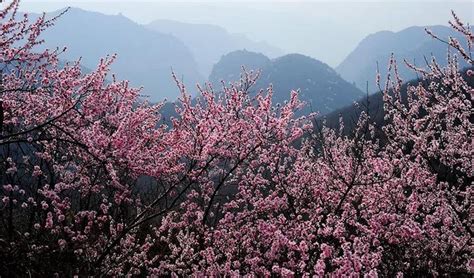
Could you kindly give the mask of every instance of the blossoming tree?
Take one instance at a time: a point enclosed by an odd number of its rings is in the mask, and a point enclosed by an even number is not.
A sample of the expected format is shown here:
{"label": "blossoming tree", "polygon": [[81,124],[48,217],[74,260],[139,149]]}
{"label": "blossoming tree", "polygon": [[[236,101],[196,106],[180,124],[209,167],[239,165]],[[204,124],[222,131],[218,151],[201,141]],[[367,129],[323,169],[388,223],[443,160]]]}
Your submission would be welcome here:
{"label": "blossoming tree", "polygon": [[[339,276],[468,275],[474,271],[472,232],[473,122],[472,115],[472,70],[463,77],[453,55],[446,68],[441,68],[434,60],[429,71],[413,68],[423,74],[423,81],[402,92],[395,61],[391,62],[392,77],[383,90],[386,121],[381,131],[364,112],[351,136],[344,135],[342,121],[339,131],[327,128],[313,129],[310,117],[295,118],[293,112],[302,105],[295,91],[284,105],[272,105],[272,88],[250,95],[249,88],[256,82],[257,74],[244,72],[240,81],[215,92],[211,85],[199,89],[199,97],[193,101],[182,83],[175,77],[180,96],[176,106],[177,116],[166,126],[161,120],[160,109],[163,104],[150,105],[140,99],[140,90],[128,87],[128,81],[119,81],[108,73],[115,56],[101,60],[96,69],[87,74],[81,72],[80,61],[62,65],[59,60],[62,50],[41,50],[40,33],[57,21],[43,16],[33,20],[17,15],[18,1],[12,1],[1,13],[0,48],[0,95],[0,275],[62,275],[242,276]],[[474,39],[473,33],[454,16],[453,28],[465,35],[469,47]],[[448,44],[472,65],[471,53],[452,38]]]}
{"label": "blossoming tree", "polygon": [[[256,75],[246,74],[240,83],[226,88],[223,94],[215,94],[211,88],[202,89],[200,101],[192,102],[183,85],[176,79],[182,95],[176,109],[180,117],[173,119],[170,127],[161,124],[159,111],[161,104],[149,105],[139,101],[139,90],[130,88],[127,82],[108,77],[108,68],[115,57],[109,57],[99,62],[97,69],[88,74],[82,74],[79,61],[59,67],[60,49],[37,52],[41,44],[39,36],[44,29],[52,25],[57,18],[46,20],[44,15],[31,22],[26,15],[21,19],[17,19],[18,1],[14,1],[1,13],[2,27],[0,36],[2,73],[1,104],[1,166],[2,170],[1,245],[2,273],[13,274],[18,273],[40,275],[51,273],[66,274],[108,274],[150,272],[168,248],[159,244],[159,224],[182,210],[193,210],[178,216],[200,224],[204,227],[219,218],[218,209],[222,204],[222,195],[229,191],[235,180],[252,160],[255,165],[270,152],[277,154],[286,152],[291,148],[290,144],[303,133],[302,128],[310,128],[299,119],[293,119],[292,111],[300,105],[295,92],[289,103],[276,111],[271,106],[271,89],[251,98],[246,91],[255,81]],[[197,200],[200,206],[192,207]]]}

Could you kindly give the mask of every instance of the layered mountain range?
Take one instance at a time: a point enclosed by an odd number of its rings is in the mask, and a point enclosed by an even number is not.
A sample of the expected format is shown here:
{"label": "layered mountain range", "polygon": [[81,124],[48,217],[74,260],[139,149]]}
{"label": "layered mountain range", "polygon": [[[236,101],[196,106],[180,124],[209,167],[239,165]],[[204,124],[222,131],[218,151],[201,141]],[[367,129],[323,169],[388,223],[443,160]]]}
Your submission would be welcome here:
{"label": "layered mountain range", "polygon": [[[45,44],[39,47],[54,48],[68,46],[68,50],[60,57],[65,61],[73,61],[80,58],[85,69],[93,69],[97,66],[99,59],[110,54],[119,54],[111,70],[119,79],[129,79],[132,86],[143,86],[143,95],[153,102],[162,100],[166,98],[172,101],[178,97],[178,90],[171,76],[172,70],[188,87],[190,93],[195,92],[195,84],[210,81],[217,87],[222,79],[228,82],[239,80],[243,65],[248,70],[261,70],[261,76],[254,90],[266,88],[272,83],[274,90],[274,102],[281,103],[288,99],[291,90],[299,90],[301,98],[307,103],[301,113],[316,111],[325,114],[349,105],[367,93],[376,92],[375,79],[377,64],[383,80],[386,74],[387,64],[392,52],[398,61],[400,74],[405,81],[417,77],[414,73],[402,64],[404,59],[422,67],[432,56],[443,65],[449,48],[446,44],[427,35],[424,27],[411,27],[399,32],[383,31],[368,36],[334,69],[323,62],[301,54],[293,54],[283,55],[285,51],[262,41],[254,41],[241,34],[233,34],[219,26],[208,24],[195,24],[159,19],[143,26],[122,15],[107,15],[71,7],[55,24],[44,33]],[[426,27],[431,30],[443,40],[448,40],[449,36],[458,37],[450,28],[443,26]],[[61,10],[47,15],[50,17],[59,14]]]}
{"label": "layered mountain range", "polygon": [[209,78],[210,82],[215,84],[220,82],[220,80],[229,81],[238,80],[243,66],[247,70],[260,70],[260,77],[254,89],[255,91],[267,88],[269,84],[272,84],[274,93],[273,98],[275,103],[282,103],[289,98],[291,90],[298,90],[300,93],[300,98],[307,103],[301,113],[313,112],[326,113],[350,104],[362,96],[362,92],[354,86],[340,77],[338,73],[326,64],[310,57],[299,54],[289,54],[274,59],[270,59],[262,54],[244,50],[232,52],[226,55],[215,65]]}

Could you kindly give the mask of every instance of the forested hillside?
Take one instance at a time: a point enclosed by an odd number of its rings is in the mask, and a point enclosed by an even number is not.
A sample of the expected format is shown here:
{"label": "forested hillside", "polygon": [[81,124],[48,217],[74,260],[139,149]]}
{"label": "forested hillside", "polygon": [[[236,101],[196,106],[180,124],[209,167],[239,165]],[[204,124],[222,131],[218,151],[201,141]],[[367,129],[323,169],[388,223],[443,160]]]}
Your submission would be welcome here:
{"label": "forested hillside", "polygon": [[271,60],[262,54],[245,51],[236,51],[223,56],[219,62],[215,65],[209,78],[210,82],[218,89],[221,80],[227,81],[239,79],[242,71],[242,65],[247,70],[260,71],[260,75],[256,85],[251,89],[257,91],[261,89],[266,89],[270,83],[273,87],[273,100],[277,103],[282,103],[290,98],[290,92],[293,90],[299,90],[299,95],[302,101],[306,103],[303,109],[298,113],[318,112],[324,114],[352,103],[363,95],[361,91],[341,78],[334,70],[327,65],[310,57],[298,54],[291,54],[276,58]]}

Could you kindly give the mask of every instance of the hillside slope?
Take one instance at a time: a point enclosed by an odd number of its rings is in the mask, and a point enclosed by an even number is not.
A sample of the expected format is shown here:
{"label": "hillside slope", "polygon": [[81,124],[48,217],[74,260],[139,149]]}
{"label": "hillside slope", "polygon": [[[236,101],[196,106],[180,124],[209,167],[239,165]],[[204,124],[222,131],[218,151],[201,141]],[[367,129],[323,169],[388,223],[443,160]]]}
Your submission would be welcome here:
{"label": "hillside slope", "polygon": [[[171,77],[172,68],[180,77],[182,76],[186,84],[193,86],[204,79],[197,70],[197,65],[191,52],[180,40],[170,35],[152,31],[120,15],[105,15],[100,13],[87,11],[76,8],[72,8],[60,18],[55,25],[44,32],[45,43],[42,47],[52,48],[68,46],[67,52],[61,55],[62,59],[72,61],[81,57],[83,66],[93,69],[97,66],[99,59],[109,54],[117,53],[118,57],[112,66],[112,71],[121,79],[129,79],[133,86],[144,86],[144,94],[150,95],[151,101],[158,101],[164,98],[175,99],[178,95],[178,91]],[[60,12],[58,11],[47,16],[51,17]]]}
{"label": "hillside slope", "polygon": [[[365,92],[368,83],[369,92],[373,93],[377,90],[375,82],[378,62],[380,72],[382,77],[386,76],[389,60],[392,52],[398,61],[400,74],[403,79],[407,81],[417,77],[414,73],[403,64],[404,59],[419,66],[425,66],[425,58],[430,60],[433,55],[442,66],[446,64],[446,55],[449,47],[444,43],[434,39],[426,33],[425,27],[414,26],[403,30],[399,32],[383,31],[372,34],[363,39],[359,44],[343,61],[336,69],[344,79],[354,84]],[[458,37],[457,33],[453,32],[451,28],[444,26],[429,26],[428,28],[442,39],[447,40],[449,36]]]}
{"label": "hillside slope", "polygon": [[[374,94],[363,97],[357,101],[358,105],[349,105],[340,109],[338,109],[319,118],[320,125],[324,119],[328,126],[334,128],[339,128],[339,121],[341,116],[345,127],[345,132],[349,134],[353,129],[362,112],[363,111],[369,114],[371,121],[375,123],[379,128],[385,124],[384,115],[384,109],[383,94],[379,91]],[[407,87],[410,85],[415,85],[421,82],[425,87],[429,84],[418,79],[413,79],[403,84],[401,88],[401,93],[402,99],[406,100],[407,96]],[[474,86],[474,77],[468,77],[466,73],[467,72],[467,68],[462,71],[462,73],[464,78],[470,86]]]}
{"label": "hillside slope", "polygon": [[216,84],[221,80],[230,81],[238,79],[242,65],[248,70],[261,70],[261,75],[254,89],[256,90],[265,88],[272,83],[274,90],[274,102],[281,103],[289,98],[291,90],[300,90],[300,98],[306,102],[306,107],[299,113],[318,112],[324,114],[347,105],[351,103],[362,96],[362,92],[354,86],[343,79],[329,66],[317,60],[310,57],[298,54],[290,54],[271,60],[262,54],[245,51],[236,51],[223,56],[221,60],[216,64],[209,78],[210,83]]}
{"label": "hillside slope", "polygon": [[160,19],[144,25],[151,30],[157,31],[161,33],[173,35],[182,41],[189,47],[195,58],[198,64],[200,72],[205,76],[209,75],[214,64],[218,62],[221,56],[236,50],[246,49],[251,51],[260,52],[272,58],[283,54],[281,50],[262,41],[254,41],[241,34],[232,34],[220,26],[208,24],[197,24],[187,23],[170,20],[164,20]]}

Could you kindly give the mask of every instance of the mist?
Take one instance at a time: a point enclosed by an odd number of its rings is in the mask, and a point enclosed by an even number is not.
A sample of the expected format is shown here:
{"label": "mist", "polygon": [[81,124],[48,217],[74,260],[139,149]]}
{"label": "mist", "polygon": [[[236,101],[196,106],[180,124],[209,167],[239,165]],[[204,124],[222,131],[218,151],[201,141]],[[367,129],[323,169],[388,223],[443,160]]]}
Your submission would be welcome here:
{"label": "mist", "polygon": [[[301,53],[322,61],[333,67],[337,66],[363,38],[370,34],[384,30],[396,32],[411,26],[447,25],[451,9],[468,22],[472,22],[474,17],[474,4],[470,1],[279,1],[142,1],[39,1],[27,0],[22,3],[22,10],[34,12],[53,11],[69,6],[114,15],[121,14],[140,24],[146,24],[158,19],[166,19],[189,23],[212,24],[220,26],[232,33],[243,34],[256,41],[263,41],[280,49],[285,53]],[[210,48],[213,42],[209,41]]]}

